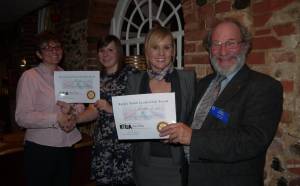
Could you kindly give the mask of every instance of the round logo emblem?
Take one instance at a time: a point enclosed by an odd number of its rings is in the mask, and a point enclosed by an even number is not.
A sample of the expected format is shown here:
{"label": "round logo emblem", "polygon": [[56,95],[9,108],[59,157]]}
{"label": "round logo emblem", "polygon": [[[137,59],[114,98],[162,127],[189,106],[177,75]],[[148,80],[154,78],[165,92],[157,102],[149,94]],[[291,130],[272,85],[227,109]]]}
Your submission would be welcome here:
{"label": "round logo emblem", "polygon": [[92,90],[91,90],[87,92],[87,98],[90,99],[94,99],[95,97],[95,92]]}
{"label": "round logo emblem", "polygon": [[158,123],[157,126],[157,130],[159,131],[163,128],[167,126],[169,124],[166,122],[162,121]]}

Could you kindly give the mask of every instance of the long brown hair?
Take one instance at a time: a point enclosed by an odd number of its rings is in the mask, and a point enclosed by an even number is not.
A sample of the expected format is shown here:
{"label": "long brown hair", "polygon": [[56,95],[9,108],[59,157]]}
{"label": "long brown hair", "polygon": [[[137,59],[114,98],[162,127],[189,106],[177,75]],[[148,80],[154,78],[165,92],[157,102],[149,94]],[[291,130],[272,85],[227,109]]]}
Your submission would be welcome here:
{"label": "long brown hair", "polygon": [[[117,71],[121,70],[124,66],[124,55],[122,46],[120,40],[116,36],[112,35],[107,35],[105,36],[100,38],[97,43],[97,53],[98,53],[100,49],[107,46],[112,42],[115,44],[117,50],[118,58],[117,56],[118,62],[118,69]],[[101,70],[102,68],[105,72],[105,69],[100,62]]]}

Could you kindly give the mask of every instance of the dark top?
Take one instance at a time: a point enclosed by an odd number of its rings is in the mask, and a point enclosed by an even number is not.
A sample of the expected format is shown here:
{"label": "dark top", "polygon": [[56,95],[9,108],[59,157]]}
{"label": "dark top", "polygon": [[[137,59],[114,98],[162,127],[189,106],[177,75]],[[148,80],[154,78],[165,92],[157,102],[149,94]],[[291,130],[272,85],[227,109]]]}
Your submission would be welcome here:
{"label": "dark top", "polygon": [[[195,72],[191,71],[183,70],[176,70],[173,75],[170,79],[172,87],[172,91],[175,90],[176,107],[177,122],[183,122],[187,123],[190,119],[194,100],[194,94],[196,79]],[[148,76],[146,72],[141,72],[129,76],[128,83],[128,87],[127,94],[131,95],[132,94],[139,94],[143,92],[150,92],[149,87],[149,80]],[[142,164],[146,165],[149,163],[149,159],[151,155],[150,150],[150,145],[151,143],[147,140],[134,143],[134,161],[138,163],[138,164]],[[181,145],[168,145],[171,150],[171,157],[173,160],[174,164],[180,165],[184,161],[184,156],[183,149]]]}
{"label": "dark top", "polygon": [[[93,136],[94,142],[92,154],[92,161],[91,166],[92,172],[92,176],[96,181],[97,184],[128,184],[133,183],[132,172],[132,162],[131,143],[126,142],[118,140],[114,119],[113,114],[101,110],[98,117],[97,124],[95,127]],[[101,99],[105,99],[111,104],[112,100],[112,96],[124,95],[127,84],[128,76],[130,74],[136,70],[129,66],[125,66],[123,69],[113,74],[109,74],[101,73],[100,86],[100,95]]]}
{"label": "dark top", "polygon": [[[165,77],[166,81],[171,83],[171,92],[175,92],[176,112],[176,118],[179,118],[180,116],[181,101],[180,84],[179,78],[177,70],[175,70],[170,74],[165,75],[168,77]],[[163,157],[171,157],[171,153],[170,146],[171,145],[163,143],[157,140],[152,140],[150,146],[150,153],[152,156]],[[144,82],[148,82],[148,83],[143,83],[140,88],[140,93],[144,94],[145,93],[151,93],[150,86],[149,87],[149,77],[147,73],[146,72],[143,76],[141,81]]]}
{"label": "dark top", "polygon": [[[264,74],[251,70],[245,65],[230,81],[221,93],[213,105],[225,114],[228,118],[227,122],[209,113],[200,130],[193,130],[191,141],[189,175],[189,186],[197,186],[201,183],[201,186],[235,186],[239,185],[248,186],[263,186],[263,182],[264,168],[266,152],[275,134],[281,117],[283,98],[283,91],[280,82]],[[196,97],[196,104],[198,103],[215,74],[206,77],[199,82]]]}

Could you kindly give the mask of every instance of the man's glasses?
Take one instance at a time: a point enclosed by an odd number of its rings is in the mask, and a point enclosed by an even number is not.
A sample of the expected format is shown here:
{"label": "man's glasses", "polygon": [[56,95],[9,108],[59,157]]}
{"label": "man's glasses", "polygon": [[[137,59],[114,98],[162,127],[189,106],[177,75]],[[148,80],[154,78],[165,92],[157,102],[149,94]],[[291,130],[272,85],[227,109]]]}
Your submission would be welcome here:
{"label": "man's glasses", "polygon": [[41,47],[41,51],[42,50],[49,52],[62,50],[62,49],[61,45],[57,45],[53,46],[48,45],[44,47]]}
{"label": "man's glasses", "polygon": [[243,41],[229,40],[224,42],[218,41],[213,41],[211,44],[212,49],[217,50],[219,50],[220,49],[222,45],[227,49],[236,49],[242,42]]}

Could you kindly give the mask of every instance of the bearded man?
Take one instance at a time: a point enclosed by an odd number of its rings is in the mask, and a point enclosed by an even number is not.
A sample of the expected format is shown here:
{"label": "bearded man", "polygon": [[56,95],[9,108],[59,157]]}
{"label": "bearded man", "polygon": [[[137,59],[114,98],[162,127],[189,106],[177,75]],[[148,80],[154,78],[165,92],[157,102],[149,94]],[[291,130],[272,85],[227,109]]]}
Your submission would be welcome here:
{"label": "bearded man", "polygon": [[190,126],[183,123],[178,123],[170,124],[161,130],[160,136],[170,136],[165,142],[174,143],[179,143],[185,145],[186,156],[189,162],[189,167],[188,186],[263,186],[264,168],[266,152],[275,135],[282,113],[283,95],[282,85],[278,81],[267,75],[251,70],[246,63],[246,59],[251,47],[251,35],[246,28],[237,21],[232,19],[226,19],[217,23],[207,35],[203,43],[209,54],[214,73],[207,76],[199,81],[196,95],[198,99],[196,103]]}

